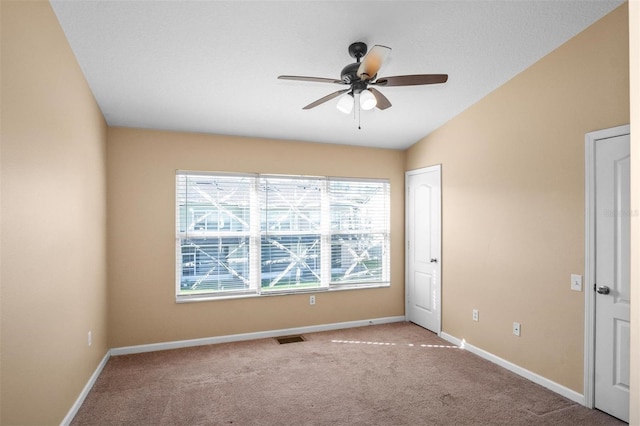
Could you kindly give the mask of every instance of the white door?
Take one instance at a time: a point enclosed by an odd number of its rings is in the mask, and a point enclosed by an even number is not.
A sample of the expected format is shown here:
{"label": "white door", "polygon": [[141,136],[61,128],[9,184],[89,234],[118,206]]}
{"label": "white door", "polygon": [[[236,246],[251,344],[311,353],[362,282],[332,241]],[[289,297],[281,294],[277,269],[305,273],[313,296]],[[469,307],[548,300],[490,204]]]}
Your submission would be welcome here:
{"label": "white door", "polygon": [[405,283],[406,291],[406,319],[439,334],[441,330],[441,171],[439,165],[406,173],[406,275]]}
{"label": "white door", "polygon": [[630,315],[630,286],[629,282],[630,258],[630,171],[629,134],[599,140],[595,146],[595,289],[595,378],[594,403],[595,407],[625,421],[629,422]]}

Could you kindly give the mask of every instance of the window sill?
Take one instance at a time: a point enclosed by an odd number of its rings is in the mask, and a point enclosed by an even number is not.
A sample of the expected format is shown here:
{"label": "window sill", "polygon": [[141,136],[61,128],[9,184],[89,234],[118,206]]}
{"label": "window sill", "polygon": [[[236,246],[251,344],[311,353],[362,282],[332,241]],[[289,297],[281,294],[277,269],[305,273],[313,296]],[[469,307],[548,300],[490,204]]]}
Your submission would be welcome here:
{"label": "window sill", "polygon": [[378,283],[369,285],[348,285],[329,287],[320,287],[301,290],[279,290],[265,291],[261,293],[241,293],[222,295],[214,295],[210,294],[195,296],[176,296],[176,304],[199,302],[203,302],[240,299],[268,297],[273,296],[280,296],[319,293],[323,293],[352,290],[363,290],[381,288],[389,288],[391,283]]}

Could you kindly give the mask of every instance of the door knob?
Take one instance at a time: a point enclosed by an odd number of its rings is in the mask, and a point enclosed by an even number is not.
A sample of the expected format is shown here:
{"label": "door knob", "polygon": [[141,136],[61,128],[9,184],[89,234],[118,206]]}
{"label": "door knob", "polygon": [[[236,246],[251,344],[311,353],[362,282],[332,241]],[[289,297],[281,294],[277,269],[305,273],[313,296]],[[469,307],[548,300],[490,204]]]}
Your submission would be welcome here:
{"label": "door knob", "polygon": [[432,263],[436,263],[439,261],[435,258],[433,258],[429,261]]}
{"label": "door knob", "polygon": [[605,295],[610,293],[610,288],[607,286],[598,286],[596,292],[597,290],[597,293]]}

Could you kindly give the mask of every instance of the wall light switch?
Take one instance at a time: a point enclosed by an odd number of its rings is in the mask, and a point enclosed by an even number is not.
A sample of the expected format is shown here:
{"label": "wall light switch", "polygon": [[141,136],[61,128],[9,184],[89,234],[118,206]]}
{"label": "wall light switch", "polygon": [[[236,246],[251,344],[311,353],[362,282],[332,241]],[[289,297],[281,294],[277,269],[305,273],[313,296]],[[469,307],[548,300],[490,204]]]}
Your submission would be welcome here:
{"label": "wall light switch", "polygon": [[571,290],[578,291],[582,291],[582,275],[572,274],[571,277]]}

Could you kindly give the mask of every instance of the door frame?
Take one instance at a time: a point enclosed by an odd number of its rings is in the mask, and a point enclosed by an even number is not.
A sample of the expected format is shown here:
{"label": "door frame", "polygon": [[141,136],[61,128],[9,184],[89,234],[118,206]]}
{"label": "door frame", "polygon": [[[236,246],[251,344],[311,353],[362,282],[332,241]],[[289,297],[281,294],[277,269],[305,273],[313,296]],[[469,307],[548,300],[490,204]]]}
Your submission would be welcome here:
{"label": "door frame", "polygon": [[584,405],[589,408],[594,408],[595,395],[595,295],[592,287],[595,282],[595,220],[596,216],[595,203],[595,148],[597,142],[619,136],[630,134],[630,125],[625,125],[591,132],[585,134],[585,269],[584,282],[585,314],[584,325],[585,329],[584,348]]}
{"label": "door frame", "polygon": [[407,302],[409,299],[409,286],[407,285],[409,281],[409,262],[410,258],[407,254],[409,251],[409,201],[409,176],[422,174],[436,171],[439,175],[440,187],[440,239],[439,243],[440,251],[440,257],[437,266],[437,272],[440,282],[439,297],[437,301],[438,307],[438,329],[436,333],[439,337],[442,332],[442,289],[443,285],[442,270],[442,192],[442,164],[437,164],[431,166],[405,171],[405,240],[404,244],[405,252],[405,320],[409,320],[407,313]]}

